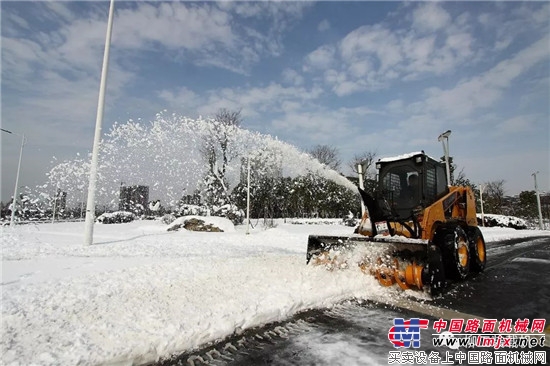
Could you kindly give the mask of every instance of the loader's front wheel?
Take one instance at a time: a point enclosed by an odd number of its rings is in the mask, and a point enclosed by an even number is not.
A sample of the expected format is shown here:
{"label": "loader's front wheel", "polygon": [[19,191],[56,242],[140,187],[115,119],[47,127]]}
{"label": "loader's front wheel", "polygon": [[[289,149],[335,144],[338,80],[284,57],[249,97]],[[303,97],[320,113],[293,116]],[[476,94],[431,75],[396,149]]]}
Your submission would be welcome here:
{"label": "loader's front wheel", "polygon": [[441,294],[444,290],[446,285],[445,273],[440,249],[434,245],[430,245],[428,249],[427,264],[424,268],[422,275],[422,282],[429,285],[430,293],[434,297]]}
{"label": "loader's front wheel", "polygon": [[469,238],[470,260],[470,271],[474,273],[478,273],[483,271],[485,267],[486,263],[486,247],[484,239],[482,233],[478,227],[471,227],[469,231]]}
{"label": "loader's front wheel", "polygon": [[470,265],[470,249],[468,237],[465,232],[460,226],[456,226],[453,230],[446,231],[442,237],[442,252],[445,271],[449,278],[456,280],[463,280],[468,276]]}

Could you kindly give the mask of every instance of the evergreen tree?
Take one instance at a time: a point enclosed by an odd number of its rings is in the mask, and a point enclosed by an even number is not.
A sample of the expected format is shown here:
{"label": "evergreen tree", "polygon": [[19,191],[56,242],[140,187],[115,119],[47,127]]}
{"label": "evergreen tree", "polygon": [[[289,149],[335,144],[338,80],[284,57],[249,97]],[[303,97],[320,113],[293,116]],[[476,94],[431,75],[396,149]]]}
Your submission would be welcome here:
{"label": "evergreen tree", "polygon": [[533,189],[532,191],[522,191],[519,195],[519,201],[517,204],[517,215],[523,218],[528,219],[533,219],[538,217],[538,209],[536,195],[536,193]]}

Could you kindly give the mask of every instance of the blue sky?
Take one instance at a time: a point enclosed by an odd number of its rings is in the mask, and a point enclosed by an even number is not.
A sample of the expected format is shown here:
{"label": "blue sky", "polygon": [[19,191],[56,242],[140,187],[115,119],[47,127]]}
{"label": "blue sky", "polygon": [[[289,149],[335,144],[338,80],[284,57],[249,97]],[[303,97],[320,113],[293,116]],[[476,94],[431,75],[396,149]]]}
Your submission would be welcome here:
{"label": "blue sky", "polygon": [[[220,2],[116,2],[104,123],[104,133],[115,121],[124,122],[130,118],[148,123],[162,109],[192,117],[213,115],[220,107],[242,110],[244,128],[273,135],[304,150],[323,143],[336,147],[344,164],[356,154],[371,150],[381,157],[422,150],[437,158],[443,154],[437,135],[451,128],[450,151],[460,169],[476,184],[504,179],[507,195],[534,189],[532,173],[538,171],[539,190],[550,192],[550,111],[550,2]],[[109,3],[104,1],[22,2],[1,2],[2,70],[2,128],[27,135],[28,141],[24,151],[20,185],[42,184],[52,164],[91,151]],[[20,138],[2,132],[2,201],[6,201],[13,193]]]}

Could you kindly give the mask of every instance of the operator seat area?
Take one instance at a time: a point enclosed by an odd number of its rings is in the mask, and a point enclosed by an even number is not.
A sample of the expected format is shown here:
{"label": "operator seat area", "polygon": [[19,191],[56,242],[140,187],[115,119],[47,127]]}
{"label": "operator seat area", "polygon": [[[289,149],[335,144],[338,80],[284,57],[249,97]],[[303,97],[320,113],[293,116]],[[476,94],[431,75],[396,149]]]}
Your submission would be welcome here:
{"label": "operator seat area", "polygon": [[385,175],[381,177],[382,181],[382,190],[384,197],[388,202],[394,214],[397,214],[399,218],[404,220],[411,217],[413,209],[421,204],[422,193],[419,172],[407,165],[393,167],[387,171]]}

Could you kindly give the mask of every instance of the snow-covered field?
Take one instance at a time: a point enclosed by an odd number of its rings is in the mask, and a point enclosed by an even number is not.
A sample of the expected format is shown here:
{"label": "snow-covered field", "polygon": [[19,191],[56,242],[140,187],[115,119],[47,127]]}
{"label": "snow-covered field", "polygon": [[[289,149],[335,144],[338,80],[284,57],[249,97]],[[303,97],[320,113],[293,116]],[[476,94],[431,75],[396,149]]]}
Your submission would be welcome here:
{"label": "snow-covered field", "polygon": [[[312,234],[349,235],[353,229],[334,222],[314,225],[277,221],[274,228],[265,229],[259,225],[246,236],[246,226],[235,227],[221,219],[211,218],[212,222],[226,230],[222,233],[167,231],[167,226],[159,221],[137,221],[125,224],[95,225],[93,246],[84,246],[84,223],[56,223],[1,228],[2,256],[2,296],[1,363],[5,365],[82,365],[140,363],[194,348],[242,330],[269,322],[283,320],[302,310],[330,306],[350,297],[366,298],[402,296],[400,291],[380,287],[372,277],[363,275],[358,269],[330,272],[321,267],[305,266],[307,235]],[[482,228],[487,243],[510,238],[550,234],[546,231]]]}

